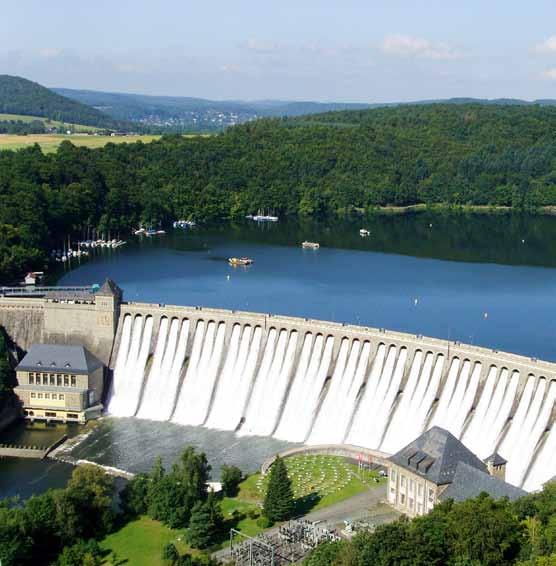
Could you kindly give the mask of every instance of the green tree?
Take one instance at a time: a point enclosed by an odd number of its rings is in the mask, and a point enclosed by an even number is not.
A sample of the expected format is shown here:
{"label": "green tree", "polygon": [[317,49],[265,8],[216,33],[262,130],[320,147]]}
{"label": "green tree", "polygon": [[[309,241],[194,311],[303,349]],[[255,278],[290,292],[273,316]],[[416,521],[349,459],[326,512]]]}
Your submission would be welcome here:
{"label": "green tree", "polygon": [[98,543],[94,540],[85,541],[81,540],[71,546],[65,546],[57,562],[57,566],[100,566],[102,563],[102,552]]}
{"label": "green tree", "polygon": [[179,553],[176,547],[173,543],[169,543],[164,546],[162,553],[162,559],[172,565],[172,566],[176,564],[176,563],[180,557]]}
{"label": "green tree", "polygon": [[269,520],[273,522],[286,520],[292,517],[294,513],[294,501],[291,483],[285,463],[283,459],[277,456],[270,469],[270,476],[263,506],[263,513]]}
{"label": "green tree", "polygon": [[213,513],[208,503],[199,501],[194,506],[191,513],[191,517],[187,533],[187,540],[192,547],[202,549],[207,548],[216,541],[217,531],[217,527],[214,522],[213,517]]}
{"label": "green tree", "polygon": [[237,495],[239,483],[241,482],[242,478],[242,473],[241,469],[236,466],[230,465],[223,465],[221,468],[221,475],[222,491],[224,495],[229,497],[233,497]]}

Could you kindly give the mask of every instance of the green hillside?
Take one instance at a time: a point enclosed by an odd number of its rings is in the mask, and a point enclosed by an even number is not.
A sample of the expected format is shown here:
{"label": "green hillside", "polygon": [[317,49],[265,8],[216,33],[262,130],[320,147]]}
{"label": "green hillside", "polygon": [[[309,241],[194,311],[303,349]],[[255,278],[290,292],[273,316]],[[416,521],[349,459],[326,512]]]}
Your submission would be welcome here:
{"label": "green hillside", "polygon": [[45,247],[54,235],[79,233],[87,226],[98,226],[101,231],[124,232],[141,222],[166,223],[176,218],[190,217],[200,221],[242,216],[260,209],[283,215],[323,216],[337,214],[371,212],[379,207],[423,205],[459,206],[464,205],[502,207],[521,211],[556,206],[556,107],[463,105],[442,104],[332,113],[288,119],[264,119],[228,129],[222,134],[206,137],[166,136],[152,143],[107,144],[104,148],[91,150],[64,141],[56,153],[45,155],[37,146],[16,152],[0,152],[0,274],[10,278],[45,257]]}
{"label": "green hillside", "polygon": [[41,117],[60,122],[102,128],[119,129],[122,125],[107,115],[93,108],[60,95],[36,83],[23,78],[7,75],[0,75],[0,114],[11,114]]}

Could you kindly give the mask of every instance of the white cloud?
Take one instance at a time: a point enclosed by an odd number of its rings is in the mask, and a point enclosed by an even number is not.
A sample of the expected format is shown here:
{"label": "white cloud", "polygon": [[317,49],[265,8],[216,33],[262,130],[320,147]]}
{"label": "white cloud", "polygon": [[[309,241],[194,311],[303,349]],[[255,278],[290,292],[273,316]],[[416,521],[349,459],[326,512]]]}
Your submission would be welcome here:
{"label": "white cloud", "polygon": [[556,53],[556,35],[550,37],[544,41],[540,43],[535,46],[534,51],[538,53]]}
{"label": "white cloud", "polygon": [[541,73],[541,77],[550,80],[556,80],[556,68],[552,68],[546,70]]}
{"label": "white cloud", "polygon": [[384,38],[382,45],[382,51],[389,55],[405,57],[416,57],[434,60],[453,60],[462,58],[463,54],[453,46],[445,43],[434,43],[424,38],[405,35],[390,35]]}

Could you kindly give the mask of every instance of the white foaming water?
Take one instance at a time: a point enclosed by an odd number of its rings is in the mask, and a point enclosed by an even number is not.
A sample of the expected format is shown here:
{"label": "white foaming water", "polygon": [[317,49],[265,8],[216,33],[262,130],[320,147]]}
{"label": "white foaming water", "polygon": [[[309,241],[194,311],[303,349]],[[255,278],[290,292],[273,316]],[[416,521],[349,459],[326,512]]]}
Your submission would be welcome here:
{"label": "white foaming water", "polygon": [[394,453],[403,446],[402,442],[404,437],[407,424],[406,418],[410,407],[414,399],[420,372],[423,353],[419,349],[414,355],[405,389],[402,393],[401,399],[392,417],[391,422],[384,439],[381,445],[380,449],[389,453]]}
{"label": "white foaming water", "polygon": [[458,438],[460,438],[462,434],[463,428],[474,402],[480,379],[482,367],[481,363],[475,363],[472,373],[462,397],[459,406],[454,407],[454,417],[451,421],[447,429]]}
{"label": "white foaming water", "polygon": [[260,401],[258,408],[250,404],[250,408],[253,407],[253,412],[247,412],[246,423],[251,433],[263,436],[272,434],[277,425],[295,359],[298,333],[293,330],[288,337],[288,332],[283,330],[280,334],[277,347],[276,354],[259,397]]}
{"label": "white foaming water", "polygon": [[[142,391],[144,380],[145,368],[149,353],[152,333],[153,319],[149,316],[144,321],[142,316],[137,316],[134,321],[131,337],[131,344],[124,363],[119,364],[119,375],[114,374],[114,383],[113,394],[109,406],[109,412],[116,416],[132,416],[136,414]],[[122,336],[122,343],[128,340]]]}
{"label": "white foaming water", "polygon": [[[226,430],[235,430],[238,426],[242,417],[249,393],[260,349],[262,331],[260,327],[255,328],[255,332],[250,326],[243,327],[243,333],[237,324],[233,329],[229,352],[219,382],[214,402],[206,426]],[[241,332],[241,341],[238,340]]]}
{"label": "white foaming water", "polygon": [[[553,422],[551,428],[544,440],[544,444],[533,463],[526,477],[523,488],[529,491],[539,489],[543,484],[554,476],[554,471],[556,467],[556,427]],[[554,382],[551,382],[551,387],[554,387]]]}
{"label": "white foaming water", "polygon": [[185,320],[181,322],[177,319],[172,320],[167,341],[165,341],[166,333],[162,325],[166,319],[162,319],[152,368],[148,378],[138,416],[144,418],[161,421],[170,419],[173,410],[179,384],[181,372],[185,359],[189,330],[189,321]]}
{"label": "white foaming water", "polygon": [[[346,354],[342,353],[342,364],[337,365],[328,390],[308,440],[309,444],[341,443],[345,437],[346,429],[354,409],[354,400],[360,385],[354,385],[361,347],[360,341],[353,340],[348,357],[349,340],[340,345]],[[364,376],[359,376],[360,381]],[[349,403],[349,397],[353,397]]]}
{"label": "white foaming water", "polygon": [[[365,446],[368,439],[369,420],[373,420],[371,415],[379,397],[385,365],[386,353],[386,345],[380,344],[378,348],[357,409],[356,413],[353,417],[352,423],[347,438],[348,443],[356,445]],[[389,359],[393,354],[395,357],[395,351],[389,350]]]}
{"label": "white foaming water", "polygon": [[410,442],[415,433],[420,434],[425,430],[425,424],[435,398],[436,398],[439,385],[441,380],[444,363],[444,356],[439,354],[435,362],[433,353],[427,353],[423,367],[423,371],[420,379],[426,382],[426,386],[423,395],[422,399],[412,416],[409,427],[406,433],[404,444]]}
{"label": "white foaming water", "polygon": [[507,480],[519,486],[523,482],[536,447],[542,436],[545,430],[554,406],[554,402],[556,394],[556,387],[554,383],[547,384],[546,379],[541,379],[538,384],[531,403],[529,411],[523,423],[522,433],[518,437],[516,443],[516,453],[518,450],[519,458],[508,459],[507,470]]}
{"label": "white foaming water", "polygon": [[458,374],[460,366],[460,359],[456,357],[452,359],[452,360],[445,385],[443,389],[432,421],[430,426],[439,426],[445,428],[452,412],[451,408],[453,407],[453,397],[458,379]]}
{"label": "white foaming water", "polygon": [[226,326],[223,322],[217,325],[213,322],[209,322],[200,359],[197,370],[190,382],[187,375],[182,388],[182,394],[185,404],[179,414],[174,414],[174,421],[186,425],[198,426],[203,424],[206,418],[210,407],[210,403],[215,385],[224,347],[224,342],[226,330]]}
{"label": "white foaming water", "polygon": [[473,416],[468,427],[464,434],[462,441],[467,446],[475,446],[479,442],[483,432],[483,427],[492,398],[497,379],[498,370],[495,366],[491,366],[489,370],[483,390]]}
{"label": "white foaming water", "polygon": [[331,364],[334,344],[334,337],[328,337],[325,342],[322,335],[318,335],[315,340],[308,368],[305,375],[296,376],[275,436],[278,438],[295,442],[302,442],[306,440],[312,428],[312,424],[317,410],[321,392]]}

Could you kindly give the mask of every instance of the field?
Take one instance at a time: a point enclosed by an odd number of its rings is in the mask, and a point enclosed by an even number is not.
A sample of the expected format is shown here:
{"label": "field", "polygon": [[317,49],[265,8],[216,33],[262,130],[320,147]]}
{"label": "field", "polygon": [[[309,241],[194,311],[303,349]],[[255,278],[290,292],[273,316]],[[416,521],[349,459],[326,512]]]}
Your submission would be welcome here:
{"label": "field", "polygon": [[100,129],[96,127],[62,122],[55,120],[48,120],[48,118],[37,116],[10,114],[6,114],[0,113],[0,121],[18,121],[26,123],[29,123],[33,121],[42,121],[46,126],[57,127],[67,127],[79,132],[88,131],[94,132]]}
{"label": "field", "polygon": [[[358,470],[357,466],[338,457],[324,456],[301,456],[285,459],[296,500],[296,513],[300,514],[326,507],[381,484],[385,481],[372,471]],[[161,558],[163,546],[172,541],[181,553],[196,553],[185,543],[184,530],[173,530],[147,517],[140,517],[101,541],[101,546],[108,553],[105,562],[106,566],[125,563],[135,566],[156,566],[165,564]],[[238,495],[234,498],[224,497],[221,505],[227,529],[233,527],[250,537],[256,535],[263,530],[257,523],[261,510],[261,506],[268,477],[262,478],[260,474],[254,474],[241,483]],[[227,533],[223,533],[221,548],[228,544]]]}
{"label": "field", "polygon": [[56,151],[62,141],[67,140],[77,146],[83,146],[91,148],[97,148],[102,147],[108,143],[132,143],[140,140],[146,143],[159,139],[161,136],[153,135],[106,136],[84,135],[66,135],[50,134],[20,135],[0,134],[0,150],[17,150],[38,143],[44,152],[48,153]]}
{"label": "field", "polygon": [[138,519],[130,522],[122,528],[101,541],[100,545],[108,554],[103,564],[113,566],[127,564],[131,566],[162,566],[166,564],[162,559],[162,550],[166,544],[173,542],[180,553],[194,553],[183,540],[184,532],[170,529],[159,522],[143,516]]}

